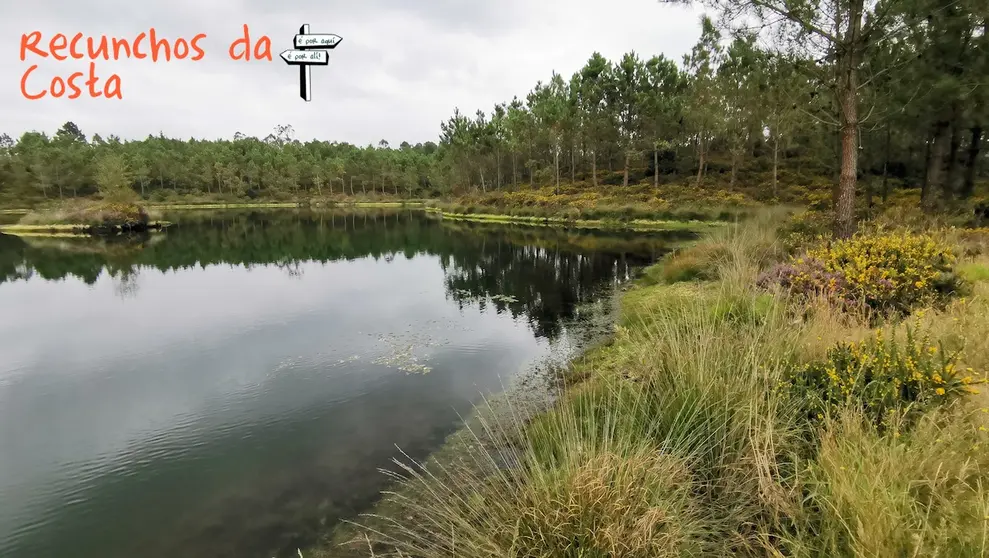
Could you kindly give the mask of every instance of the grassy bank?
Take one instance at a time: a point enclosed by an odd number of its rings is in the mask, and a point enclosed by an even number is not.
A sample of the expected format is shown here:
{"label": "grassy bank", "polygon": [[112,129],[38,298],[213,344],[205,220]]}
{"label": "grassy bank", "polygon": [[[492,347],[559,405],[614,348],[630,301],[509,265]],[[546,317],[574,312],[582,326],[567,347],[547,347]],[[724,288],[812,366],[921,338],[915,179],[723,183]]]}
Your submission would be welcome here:
{"label": "grassy bank", "polygon": [[[566,375],[569,386],[552,409],[529,420],[511,420],[489,426],[459,458],[422,465],[404,462],[400,493],[361,535],[366,555],[425,556],[807,556],[980,556],[989,551],[989,456],[986,452],[989,401],[979,388],[989,364],[989,233],[939,228],[891,235],[888,224],[874,223],[860,240],[828,245],[809,240],[805,217],[766,216],[712,231],[703,240],[655,267],[622,300],[621,318],[612,343],[587,352]],[[809,262],[826,261],[829,271],[817,277]],[[871,273],[881,274],[886,283],[876,283]]]}
{"label": "grassy bank", "polygon": [[657,230],[697,230],[712,226],[718,226],[725,223],[706,221],[683,221],[636,219],[627,221],[607,219],[577,219],[565,217],[533,216],[487,213],[458,213],[446,211],[438,207],[426,207],[427,212],[440,216],[444,219],[463,221],[541,226],[568,227],[573,228],[596,229]]}
{"label": "grassy bank", "polygon": [[447,199],[434,201],[430,205],[450,214],[491,214],[521,218],[557,218],[572,221],[733,221],[744,218],[763,204],[738,193],[716,190],[690,188],[669,184],[656,188],[649,184],[635,184],[627,186],[601,185],[594,187],[586,182],[562,184],[558,187],[523,187],[512,190],[464,193]]}
{"label": "grassy bank", "polygon": [[184,203],[156,203],[148,204],[149,207],[161,210],[229,209],[268,209],[314,207],[343,207],[376,208],[423,207],[424,203],[418,200],[372,201],[344,200],[328,200],[308,199],[294,202],[242,202],[222,203],[218,202]]}

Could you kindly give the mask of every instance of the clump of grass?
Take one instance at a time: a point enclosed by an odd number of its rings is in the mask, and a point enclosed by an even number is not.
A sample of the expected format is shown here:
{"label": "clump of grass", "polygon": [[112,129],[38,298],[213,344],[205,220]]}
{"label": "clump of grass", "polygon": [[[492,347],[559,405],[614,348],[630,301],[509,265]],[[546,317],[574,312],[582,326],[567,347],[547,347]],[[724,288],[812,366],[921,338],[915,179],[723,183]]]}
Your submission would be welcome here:
{"label": "clump of grass", "polygon": [[785,248],[777,241],[774,222],[780,218],[781,210],[764,210],[756,213],[744,224],[735,224],[724,226],[707,234],[697,242],[675,253],[646,271],[646,282],[671,284],[681,282],[722,278],[730,282],[748,282],[759,270],[778,258]]}
{"label": "clump of grass", "polygon": [[791,556],[985,556],[989,550],[989,492],[986,482],[989,471],[989,454],[983,449],[989,441],[984,424],[987,414],[965,410],[936,412],[924,417],[908,435],[896,436],[878,429],[857,412],[849,411],[824,424],[818,454],[797,481],[806,495],[800,517],[792,533],[781,537]]}
{"label": "clump of grass", "polygon": [[686,281],[714,279],[713,262],[708,258],[709,254],[702,253],[700,249],[688,249],[677,253],[663,261],[659,267],[659,278],[665,283],[669,284]]}
{"label": "clump of grass", "polygon": [[[530,437],[528,449],[514,456],[520,460],[512,470],[502,470],[477,484],[443,483],[424,468],[406,466],[407,479],[417,486],[416,497],[405,510],[413,524],[410,528],[397,528],[397,537],[385,537],[399,552],[419,556],[605,556],[655,557],[697,554],[707,536],[703,512],[693,495],[693,483],[686,461],[673,455],[661,453],[642,441],[637,443],[615,431],[602,433],[593,440],[587,440],[577,431],[567,431],[563,438],[553,438],[558,450],[555,461],[540,460],[538,442]],[[564,408],[545,419],[561,426],[579,418]]]}

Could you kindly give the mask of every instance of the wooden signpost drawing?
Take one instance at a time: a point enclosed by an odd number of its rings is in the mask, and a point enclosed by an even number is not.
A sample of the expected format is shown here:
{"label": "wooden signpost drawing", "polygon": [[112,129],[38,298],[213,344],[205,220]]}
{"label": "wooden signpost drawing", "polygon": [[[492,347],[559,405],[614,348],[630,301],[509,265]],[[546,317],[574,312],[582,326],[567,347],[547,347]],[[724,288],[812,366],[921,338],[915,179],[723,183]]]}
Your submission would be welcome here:
{"label": "wooden signpost drawing", "polygon": [[289,49],[281,52],[280,56],[288,65],[298,65],[300,73],[300,96],[307,102],[311,101],[311,67],[315,65],[328,66],[329,58],[329,49],[335,48],[343,39],[335,34],[310,34],[310,25],[306,24],[301,26],[299,34],[295,34],[293,44],[295,49]]}

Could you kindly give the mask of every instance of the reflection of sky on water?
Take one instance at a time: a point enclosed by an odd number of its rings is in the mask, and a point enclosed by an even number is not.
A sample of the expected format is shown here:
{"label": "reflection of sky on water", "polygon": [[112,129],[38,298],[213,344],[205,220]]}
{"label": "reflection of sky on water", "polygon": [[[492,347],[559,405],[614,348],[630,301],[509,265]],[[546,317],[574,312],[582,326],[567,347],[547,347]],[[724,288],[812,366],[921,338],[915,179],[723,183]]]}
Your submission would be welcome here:
{"label": "reflection of sky on water", "polygon": [[[303,280],[273,266],[247,270],[224,266],[166,273],[144,270],[136,296],[121,299],[114,291],[114,280],[104,274],[92,287],[77,280],[17,282],[0,287],[0,306],[23,319],[0,324],[0,352],[8,357],[0,369],[0,494],[5,508],[22,517],[25,505],[41,510],[57,506],[67,495],[107,473],[125,473],[147,461],[192,449],[167,449],[169,438],[200,445],[232,428],[266,427],[309,409],[324,408],[379,388],[396,369],[368,363],[383,350],[382,334],[401,341],[435,337],[445,342],[428,350],[430,366],[464,359],[458,352],[501,346],[507,352],[527,346],[521,353],[532,353],[537,346],[526,326],[507,315],[480,317],[475,309],[458,310],[446,301],[442,270],[434,257],[396,258],[384,274],[372,259],[302,264]],[[467,399],[480,386],[466,385],[450,390]],[[0,516],[0,532],[15,528],[15,518]]]}

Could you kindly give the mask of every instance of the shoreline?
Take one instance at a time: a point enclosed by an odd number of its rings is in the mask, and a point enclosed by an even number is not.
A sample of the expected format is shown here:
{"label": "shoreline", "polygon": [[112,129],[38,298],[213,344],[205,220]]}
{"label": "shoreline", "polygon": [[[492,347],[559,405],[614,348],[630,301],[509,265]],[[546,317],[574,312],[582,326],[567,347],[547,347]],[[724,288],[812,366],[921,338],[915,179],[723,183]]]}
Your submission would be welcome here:
{"label": "shoreline", "polygon": [[[468,213],[446,210],[433,204],[444,203],[437,200],[357,201],[318,201],[308,200],[293,202],[241,202],[223,203],[215,202],[193,203],[147,203],[143,206],[150,210],[167,211],[245,210],[256,209],[302,209],[316,211],[335,208],[369,209],[374,208],[403,208],[421,210],[432,216],[455,221],[493,223],[517,225],[596,230],[652,231],[696,229],[701,230],[723,226],[732,223],[728,220],[663,219],[637,218],[633,219],[609,218],[598,218],[592,219],[561,216],[569,207],[553,208],[547,216],[520,215],[498,207],[477,207],[478,211]],[[29,208],[0,209],[0,214],[11,215],[28,214]],[[72,225],[77,228],[83,225]]]}
{"label": "shoreline", "polygon": [[[332,208],[405,208],[422,210],[428,214],[448,220],[581,229],[642,231],[683,230],[701,229],[728,225],[729,221],[638,219],[623,221],[615,219],[584,219],[552,216],[542,217],[489,212],[471,213],[462,213],[446,211],[439,207],[431,206],[430,202],[417,200],[365,202],[358,201],[344,202],[318,202],[314,204],[301,202],[244,203],[219,204],[215,203],[195,204],[147,204],[148,209],[165,210],[257,209],[307,209],[318,210]],[[482,208],[487,212],[498,208]]]}
{"label": "shoreline", "polygon": [[5,234],[13,236],[54,237],[90,237],[111,236],[133,232],[160,232],[172,224],[166,221],[155,221],[150,223],[139,225],[106,225],[66,224],[53,224],[31,225],[20,224],[0,225],[0,234]]}
{"label": "shoreline", "polygon": [[[597,321],[586,323],[574,335],[573,346],[567,355],[549,354],[523,367],[513,378],[514,385],[479,402],[461,424],[421,461],[401,460],[404,465],[432,468],[456,462],[462,465],[497,446],[501,439],[492,439],[489,425],[509,421],[524,424],[551,410],[558,400],[566,394],[558,385],[560,381],[569,381],[575,377],[572,372],[573,367],[596,351],[608,346],[615,338],[615,325],[620,321],[622,300],[625,294],[636,286],[636,278],[612,289],[608,295],[591,304],[602,304],[606,309]],[[368,548],[364,534],[379,527],[378,522],[388,518],[399,509],[396,502],[407,496],[408,489],[395,479],[395,474],[376,472],[391,479],[372,503],[355,517],[341,520],[325,532],[325,538],[298,551],[306,558],[368,558]],[[642,277],[648,265],[638,271],[637,277]]]}
{"label": "shoreline", "polygon": [[431,214],[438,215],[445,219],[460,221],[479,222],[584,229],[646,231],[677,230],[689,230],[723,226],[730,223],[719,221],[688,221],[636,219],[628,221],[623,221],[600,219],[595,220],[583,219],[570,219],[562,217],[547,217],[519,216],[507,214],[481,213],[459,213],[447,212],[440,209],[427,207],[426,212]]}
{"label": "shoreline", "polygon": [[[908,487],[955,475],[963,489],[933,509],[943,519],[984,501],[983,474],[932,457],[947,450],[965,460],[974,458],[989,429],[987,395],[964,387],[972,378],[960,378],[957,406],[933,396],[916,424],[896,421],[889,430],[874,424],[858,402],[807,414],[805,406],[821,398],[795,379],[840,357],[835,348],[887,335],[911,345],[909,351],[935,354],[937,342],[910,338],[910,323],[949,342],[962,333],[983,341],[952,356],[976,378],[987,370],[984,316],[989,274],[973,274],[971,301],[960,298],[944,308],[923,304],[909,318],[878,321],[759,286],[760,266],[786,260],[788,252],[778,244],[781,223],[775,220],[729,229],[713,229],[685,250],[664,255],[613,292],[612,333],[606,342],[582,346],[559,369],[563,387],[504,423],[491,405],[478,406],[463,427],[421,463],[402,459],[402,474],[368,511],[334,526],[320,543],[302,554],[308,558],[350,558],[372,555],[445,555],[461,547],[465,556],[490,555],[493,549],[562,550],[586,535],[588,529],[616,526],[638,532],[634,519],[657,506],[651,493],[636,493],[643,480],[684,508],[668,522],[674,528],[709,514],[712,529],[675,541],[685,548],[705,548],[704,556],[734,553],[731,536],[755,528],[769,536],[799,526],[795,541],[813,549],[820,543],[828,555],[851,555],[859,540],[821,540],[816,533],[845,536],[847,520],[876,512],[873,492],[817,492],[810,501],[800,496],[816,487],[875,485],[901,501],[926,503]],[[985,542],[986,529],[981,515],[963,525],[935,527],[959,556]],[[954,364],[931,357],[921,379],[941,386],[941,374],[954,374]],[[934,527],[920,507],[909,530],[918,531]],[[884,539],[875,543],[885,550],[901,549],[906,542]],[[655,465],[655,475],[642,478],[643,463]],[[588,479],[601,479],[593,493],[586,497]],[[498,400],[511,407],[514,392],[506,391]],[[985,270],[986,253],[969,257]],[[715,274],[681,272],[686,264]],[[737,515],[724,518],[716,514],[728,505]],[[709,481],[693,483],[694,474],[712,475]],[[668,460],[674,473],[688,475],[670,482]],[[886,508],[877,511],[887,517],[900,507]],[[891,373],[906,374],[898,363]],[[475,437],[474,423],[485,430]],[[866,405],[885,404],[862,398]],[[945,397],[944,387],[932,392]]]}

